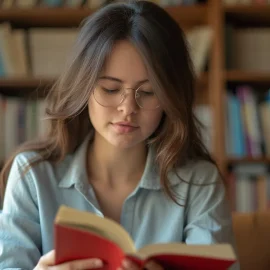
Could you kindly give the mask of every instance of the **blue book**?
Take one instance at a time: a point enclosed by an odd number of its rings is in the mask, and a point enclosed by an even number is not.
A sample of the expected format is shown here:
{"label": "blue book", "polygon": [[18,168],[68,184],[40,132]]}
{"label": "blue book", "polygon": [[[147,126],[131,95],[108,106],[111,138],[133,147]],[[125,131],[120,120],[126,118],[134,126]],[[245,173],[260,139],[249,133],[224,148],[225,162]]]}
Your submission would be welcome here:
{"label": "blue book", "polygon": [[241,114],[241,105],[239,99],[234,95],[232,93],[228,93],[227,96],[227,118],[228,124],[229,148],[229,152],[228,154],[235,157],[242,157],[246,155],[246,149],[244,132],[242,119]]}
{"label": "blue book", "polygon": [[266,102],[270,102],[270,89],[269,89],[266,94],[265,99]]}
{"label": "blue book", "polygon": [[54,7],[61,6],[62,4],[62,0],[44,0],[45,5],[47,6]]}
{"label": "blue book", "polygon": [[4,64],[3,59],[0,51],[0,77],[5,77],[6,75]]}

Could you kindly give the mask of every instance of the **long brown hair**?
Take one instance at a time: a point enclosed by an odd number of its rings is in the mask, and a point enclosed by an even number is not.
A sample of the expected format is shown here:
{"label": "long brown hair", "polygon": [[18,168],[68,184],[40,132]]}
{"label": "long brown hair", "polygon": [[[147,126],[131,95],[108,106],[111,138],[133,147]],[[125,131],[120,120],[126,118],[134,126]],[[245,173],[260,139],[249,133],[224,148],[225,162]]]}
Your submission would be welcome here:
{"label": "long brown hair", "polygon": [[77,39],[65,70],[53,86],[47,97],[47,116],[50,126],[47,136],[41,140],[27,142],[20,146],[17,151],[6,163],[1,173],[0,178],[3,193],[13,160],[18,153],[26,151],[34,151],[39,154],[39,158],[30,162],[30,167],[45,160],[56,163],[64,159],[67,154],[75,151],[85,137],[93,128],[89,119],[87,105],[90,94],[96,83],[103,66],[115,43],[120,40],[128,40],[138,49],[144,61],[149,75],[149,79],[164,109],[164,116],[158,130],[152,135],[150,143],[156,148],[157,154],[156,159],[159,169],[161,182],[167,195],[176,202],[176,199],[168,184],[167,173],[172,169],[183,164],[189,160],[197,160],[202,159],[215,163],[202,143],[198,120],[193,115],[194,93],[194,85],[195,81],[192,64],[183,30],[179,26],[168,14],[165,10],[153,3],[145,1],[134,1],[127,3],[119,3],[109,4],[84,20]]}

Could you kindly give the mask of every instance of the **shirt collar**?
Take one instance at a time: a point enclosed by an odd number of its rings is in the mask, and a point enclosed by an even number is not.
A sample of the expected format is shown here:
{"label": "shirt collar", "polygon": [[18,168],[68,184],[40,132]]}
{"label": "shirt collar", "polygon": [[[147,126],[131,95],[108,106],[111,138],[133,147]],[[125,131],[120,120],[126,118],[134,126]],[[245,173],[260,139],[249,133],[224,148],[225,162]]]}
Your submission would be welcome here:
{"label": "shirt collar", "polygon": [[[147,159],[145,169],[140,182],[139,187],[147,189],[153,189],[155,190],[162,189],[162,186],[160,182],[160,179],[158,166],[156,162],[156,152],[154,148],[155,147],[149,146]],[[173,186],[179,184],[180,180],[176,173],[169,173],[168,177],[169,185],[169,186]]]}
{"label": "shirt collar", "polygon": [[59,183],[59,187],[66,188],[68,188],[72,186],[77,184],[80,185],[87,185],[88,183],[86,167],[86,158],[89,140],[90,140],[90,135],[88,135],[81,145],[80,145],[74,153],[74,154],[68,156],[67,159],[72,159],[63,165],[69,164],[67,165],[69,167],[67,171],[64,175],[64,176]]}
{"label": "shirt collar", "polygon": [[[67,159],[71,159],[71,161],[66,163],[69,167],[63,178],[59,181],[59,187],[65,188],[69,188],[74,185],[78,185],[81,187],[89,185],[87,174],[86,165],[86,158],[89,140],[91,138],[89,134],[73,155],[68,156]],[[158,167],[156,161],[156,153],[153,147],[149,145],[148,149],[148,153],[147,157],[146,164],[143,174],[138,186],[141,188],[155,190],[162,189],[162,184],[161,186]],[[168,174],[169,186],[177,185],[181,182],[177,174],[172,172]]]}

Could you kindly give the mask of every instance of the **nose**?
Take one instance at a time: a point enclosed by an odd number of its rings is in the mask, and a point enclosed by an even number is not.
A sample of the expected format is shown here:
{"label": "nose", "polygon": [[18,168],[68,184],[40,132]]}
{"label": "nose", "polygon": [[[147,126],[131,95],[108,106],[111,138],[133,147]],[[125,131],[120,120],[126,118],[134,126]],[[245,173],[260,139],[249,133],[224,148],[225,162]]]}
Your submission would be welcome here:
{"label": "nose", "polygon": [[124,99],[120,105],[119,105],[117,109],[122,112],[126,115],[129,115],[137,112],[139,108],[135,98],[135,91],[132,89],[127,89],[130,91],[125,91],[125,93],[123,93],[124,97]]}

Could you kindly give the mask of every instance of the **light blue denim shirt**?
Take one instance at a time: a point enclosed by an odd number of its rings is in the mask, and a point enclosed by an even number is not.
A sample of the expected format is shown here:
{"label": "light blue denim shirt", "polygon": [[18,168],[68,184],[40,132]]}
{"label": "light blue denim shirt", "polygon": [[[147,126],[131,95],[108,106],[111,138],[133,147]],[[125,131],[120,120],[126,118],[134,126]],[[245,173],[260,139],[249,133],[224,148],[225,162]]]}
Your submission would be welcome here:
{"label": "light blue denim shirt", "polygon": [[[14,160],[9,176],[3,208],[0,217],[0,269],[32,270],[36,265],[42,255],[54,249],[54,242],[53,223],[58,208],[62,204],[82,210],[93,212],[98,215],[103,216],[93,190],[88,181],[85,164],[88,139],[86,139],[74,154],[68,156],[56,166],[45,161],[33,167],[24,175],[23,171],[30,159],[37,157],[37,153],[31,152],[20,153]],[[121,223],[134,240],[136,247],[139,248],[147,244],[162,242],[184,242],[188,244],[208,244],[228,242],[233,244],[232,223],[229,208],[225,200],[225,191],[215,166],[205,161],[195,162],[178,169],[177,174],[170,172],[169,179],[170,186],[178,197],[180,203],[185,206],[180,206],[171,201],[164,193],[160,184],[156,166],[154,162],[154,150],[150,147],[144,173],[137,187],[128,197],[123,204],[121,216]]]}

